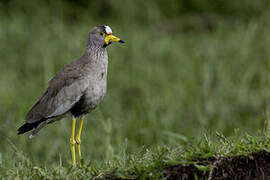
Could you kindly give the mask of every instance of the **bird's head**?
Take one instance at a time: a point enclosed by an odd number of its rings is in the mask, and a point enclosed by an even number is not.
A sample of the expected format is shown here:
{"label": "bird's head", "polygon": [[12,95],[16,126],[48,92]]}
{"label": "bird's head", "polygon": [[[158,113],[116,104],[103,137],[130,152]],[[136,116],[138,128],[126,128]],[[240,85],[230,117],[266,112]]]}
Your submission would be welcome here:
{"label": "bird's head", "polygon": [[110,27],[106,25],[99,25],[101,26],[96,26],[90,30],[88,40],[88,45],[93,45],[99,47],[105,48],[109,45],[114,42],[124,43],[124,41],[117,37],[113,35],[112,31]]}

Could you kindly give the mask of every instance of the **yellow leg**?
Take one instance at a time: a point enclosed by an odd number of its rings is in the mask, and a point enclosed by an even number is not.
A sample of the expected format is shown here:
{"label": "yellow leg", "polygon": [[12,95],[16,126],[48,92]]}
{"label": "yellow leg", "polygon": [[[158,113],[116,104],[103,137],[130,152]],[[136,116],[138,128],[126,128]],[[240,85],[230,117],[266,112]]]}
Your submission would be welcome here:
{"label": "yellow leg", "polygon": [[75,132],[76,122],[76,118],[73,117],[72,124],[72,131],[70,139],[71,150],[72,156],[72,160],[73,166],[76,166],[76,162],[75,151],[75,145],[76,141],[74,140]]}
{"label": "yellow leg", "polygon": [[79,127],[78,130],[76,137],[77,150],[78,156],[79,167],[82,167],[82,161],[80,148],[81,140],[81,135],[83,124],[83,119],[84,121],[83,116],[80,121]]}

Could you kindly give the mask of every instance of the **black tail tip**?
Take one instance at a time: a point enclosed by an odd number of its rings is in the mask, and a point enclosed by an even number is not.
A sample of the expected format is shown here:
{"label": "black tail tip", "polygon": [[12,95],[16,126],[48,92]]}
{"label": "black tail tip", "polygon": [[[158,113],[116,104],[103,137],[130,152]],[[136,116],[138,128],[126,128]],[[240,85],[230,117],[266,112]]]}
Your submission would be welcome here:
{"label": "black tail tip", "polygon": [[17,134],[18,135],[20,135],[29,131],[35,128],[36,124],[34,123],[29,124],[31,123],[26,123],[24,124],[20,127],[19,127],[17,131],[18,131]]}

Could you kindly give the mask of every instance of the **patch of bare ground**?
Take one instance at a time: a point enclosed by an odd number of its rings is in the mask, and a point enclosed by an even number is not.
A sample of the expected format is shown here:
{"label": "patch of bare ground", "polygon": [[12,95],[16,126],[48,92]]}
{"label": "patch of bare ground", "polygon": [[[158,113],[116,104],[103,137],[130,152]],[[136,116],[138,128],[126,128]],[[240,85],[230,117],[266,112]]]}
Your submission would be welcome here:
{"label": "patch of bare ground", "polygon": [[228,157],[217,157],[214,159],[204,160],[199,164],[206,166],[211,166],[210,170],[199,170],[198,166],[192,164],[170,165],[167,166],[163,169],[165,177],[172,180],[176,179],[179,180],[204,179],[215,180],[270,180],[270,153],[265,151],[260,151],[247,155],[243,155]]}

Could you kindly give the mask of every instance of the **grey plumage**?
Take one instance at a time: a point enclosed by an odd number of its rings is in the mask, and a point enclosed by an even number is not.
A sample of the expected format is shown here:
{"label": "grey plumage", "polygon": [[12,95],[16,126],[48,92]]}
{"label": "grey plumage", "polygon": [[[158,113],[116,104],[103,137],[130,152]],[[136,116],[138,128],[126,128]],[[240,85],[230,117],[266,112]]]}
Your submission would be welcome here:
{"label": "grey plumage", "polygon": [[54,78],[49,81],[49,84],[47,89],[27,114],[25,118],[26,123],[18,129],[18,135],[31,130],[32,130],[31,137],[39,131],[43,127],[48,124],[60,119],[66,115],[70,114],[75,117],[81,116],[90,112],[96,108],[106,94],[107,74],[108,58],[106,48],[105,48],[108,44],[104,43],[105,36],[100,33],[106,33],[105,26],[95,26],[89,33],[85,53],[78,59],[65,66]]}

